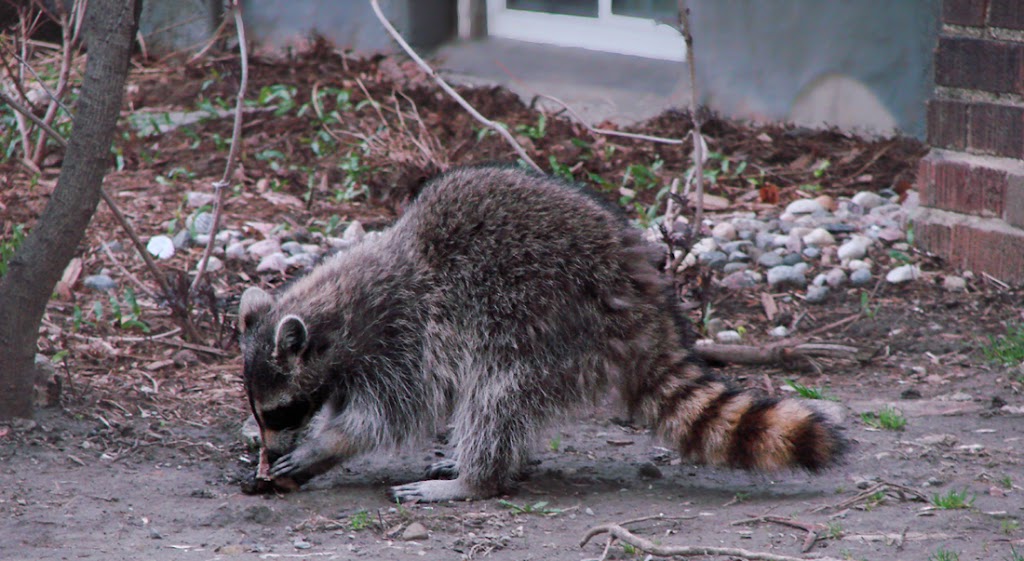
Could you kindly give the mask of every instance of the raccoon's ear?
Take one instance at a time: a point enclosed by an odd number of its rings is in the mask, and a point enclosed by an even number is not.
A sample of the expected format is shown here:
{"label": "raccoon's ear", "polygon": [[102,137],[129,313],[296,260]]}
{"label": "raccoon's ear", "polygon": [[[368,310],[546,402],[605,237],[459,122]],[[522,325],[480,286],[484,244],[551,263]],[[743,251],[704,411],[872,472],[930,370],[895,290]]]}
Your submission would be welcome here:
{"label": "raccoon's ear", "polygon": [[257,287],[250,287],[244,291],[240,301],[239,310],[239,329],[242,333],[246,332],[248,328],[252,326],[259,317],[267,313],[273,305],[273,297],[263,290]]}
{"label": "raccoon's ear", "polygon": [[287,315],[278,324],[275,333],[275,343],[276,355],[280,358],[288,358],[296,356],[302,353],[305,349],[308,342],[308,334],[306,326],[302,319],[294,315]]}

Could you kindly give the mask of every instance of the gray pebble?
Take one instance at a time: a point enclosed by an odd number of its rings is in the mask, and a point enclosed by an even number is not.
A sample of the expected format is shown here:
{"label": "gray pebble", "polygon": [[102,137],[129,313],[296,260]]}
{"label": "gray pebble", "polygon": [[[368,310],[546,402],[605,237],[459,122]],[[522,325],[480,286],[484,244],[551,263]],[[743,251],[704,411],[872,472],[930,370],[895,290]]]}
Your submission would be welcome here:
{"label": "gray pebble", "polygon": [[814,277],[811,283],[812,286],[823,286],[826,284],[827,278],[825,274],[819,274]]}
{"label": "gray pebble", "polygon": [[181,250],[189,247],[191,240],[191,236],[189,230],[181,230],[175,234],[172,238],[172,242],[175,249]]}
{"label": "gray pebble", "polygon": [[734,251],[729,254],[728,259],[729,263],[741,262],[745,262],[750,260],[750,256],[740,251]]}
{"label": "gray pebble", "polygon": [[418,522],[411,522],[402,533],[401,538],[406,541],[415,541],[428,539],[429,536],[428,531],[422,523]]}
{"label": "gray pebble", "polygon": [[111,242],[107,242],[101,245],[101,248],[105,248],[114,253],[119,253],[125,250],[124,249],[123,245],[120,241],[116,241]]}
{"label": "gray pebble", "polygon": [[761,280],[760,275],[753,271],[747,270],[741,270],[729,274],[722,278],[720,282],[723,287],[732,290],[738,290],[755,287]]}
{"label": "gray pebble", "polygon": [[659,479],[663,477],[661,470],[656,465],[651,462],[645,462],[639,466],[637,471],[638,475],[641,479]]}
{"label": "gray pebble", "polygon": [[816,199],[799,199],[787,205],[785,212],[789,214],[812,214],[819,213],[825,209],[821,205]]}
{"label": "gray pebble", "polygon": [[814,304],[823,302],[827,296],[830,289],[826,286],[812,286],[808,288],[805,299],[806,302]]}
{"label": "gray pebble", "polygon": [[910,281],[918,278],[922,275],[920,269],[914,265],[904,265],[893,269],[886,274],[886,281],[895,284]]}
{"label": "gray pebble", "polygon": [[285,259],[285,264],[289,267],[311,268],[317,263],[317,257],[313,255],[304,253],[294,255],[290,256]]}
{"label": "gray pebble", "polygon": [[755,244],[757,248],[764,249],[768,249],[774,246],[774,243],[776,235],[770,232],[758,232],[755,237]]}
{"label": "gray pebble", "polygon": [[199,234],[210,234],[213,226],[213,215],[208,212],[202,212],[197,215],[191,216],[187,223],[188,228],[194,235]]}
{"label": "gray pebble", "polygon": [[235,242],[228,246],[225,251],[225,258],[233,260],[239,260],[244,259],[246,253],[245,246],[239,242]]}
{"label": "gray pebble", "polygon": [[844,223],[829,223],[822,226],[825,230],[833,234],[846,233],[852,233],[858,231],[858,229],[855,225]]}
{"label": "gray pebble", "polygon": [[723,273],[728,274],[734,273],[739,271],[743,271],[749,268],[749,264],[742,262],[732,262],[724,265],[723,269]]}
{"label": "gray pebble", "polygon": [[726,243],[721,246],[721,250],[725,253],[730,254],[736,252],[743,252],[748,250],[752,245],[749,241],[735,241]]}
{"label": "gray pebble", "polygon": [[701,263],[713,268],[720,268],[724,266],[728,259],[726,254],[720,251],[710,251],[699,255],[698,260]]}
{"label": "gray pebble", "polygon": [[774,252],[768,252],[763,254],[758,258],[757,263],[763,267],[770,268],[783,264],[783,260],[782,256]]}
{"label": "gray pebble", "polygon": [[217,196],[211,193],[190,191],[186,194],[187,206],[191,208],[197,208],[213,204]]}
{"label": "gray pebble", "polygon": [[792,266],[786,265],[780,265],[769,270],[767,276],[768,284],[773,287],[790,285],[802,287],[807,283],[803,273]]}
{"label": "gray pebble", "polygon": [[85,287],[99,291],[107,291],[116,288],[116,283],[112,278],[104,274],[98,274],[85,277],[82,282]]}
{"label": "gray pebble", "polygon": [[848,277],[842,269],[834,268],[829,271],[826,275],[826,283],[833,288],[838,288],[844,285]]}
{"label": "gray pebble", "polygon": [[870,270],[862,268],[853,271],[850,275],[850,283],[854,286],[862,286],[871,282],[872,278]]}
{"label": "gray pebble", "polygon": [[280,243],[275,239],[271,238],[253,243],[247,249],[248,253],[259,258],[264,258],[270,255],[281,252],[281,248]]}
{"label": "gray pebble", "polygon": [[817,247],[806,247],[802,252],[803,256],[810,259],[814,259],[818,258],[821,254],[821,250]]}
{"label": "gray pebble", "polygon": [[798,253],[789,253],[783,257],[782,261],[784,265],[792,266],[803,262],[802,256]]}
{"label": "gray pebble", "polygon": [[300,254],[305,253],[303,246],[299,242],[293,241],[289,241],[281,244],[281,250],[291,255],[296,255]]}
{"label": "gray pebble", "polygon": [[710,337],[714,338],[720,331],[724,330],[725,326],[723,319],[717,318],[712,318],[705,322],[705,327],[706,331]]}

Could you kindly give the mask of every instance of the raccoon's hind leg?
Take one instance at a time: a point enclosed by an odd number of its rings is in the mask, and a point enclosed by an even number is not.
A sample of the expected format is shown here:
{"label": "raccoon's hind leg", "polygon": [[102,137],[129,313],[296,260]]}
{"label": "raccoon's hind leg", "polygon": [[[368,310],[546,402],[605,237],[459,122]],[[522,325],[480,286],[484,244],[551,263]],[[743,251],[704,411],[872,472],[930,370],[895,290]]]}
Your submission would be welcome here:
{"label": "raccoon's hind leg", "polygon": [[456,449],[456,468],[459,475],[453,480],[432,479],[391,487],[391,494],[396,500],[430,502],[489,498],[506,490],[524,466],[527,455],[527,447],[535,431],[537,420],[541,418],[530,406],[530,400],[523,398],[522,389],[486,387],[486,395],[465,395],[455,412],[453,439]]}

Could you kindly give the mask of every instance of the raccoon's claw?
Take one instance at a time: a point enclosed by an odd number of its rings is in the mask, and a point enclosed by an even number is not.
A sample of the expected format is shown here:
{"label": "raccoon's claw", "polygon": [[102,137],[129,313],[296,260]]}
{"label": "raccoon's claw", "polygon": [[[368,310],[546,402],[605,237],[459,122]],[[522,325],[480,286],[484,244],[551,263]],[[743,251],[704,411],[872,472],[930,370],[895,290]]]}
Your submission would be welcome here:
{"label": "raccoon's claw", "polygon": [[402,502],[436,502],[454,500],[463,500],[485,498],[493,494],[481,493],[475,490],[462,479],[452,479],[450,480],[427,480],[410,483],[390,488],[390,494],[393,499]]}
{"label": "raccoon's claw", "polygon": [[459,474],[458,463],[452,459],[445,459],[432,464],[426,469],[425,474],[426,479],[453,479],[457,478]]}
{"label": "raccoon's claw", "polygon": [[270,468],[268,475],[273,479],[291,476],[293,476],[303,468],[294,453],[289,453],[277,459]]}

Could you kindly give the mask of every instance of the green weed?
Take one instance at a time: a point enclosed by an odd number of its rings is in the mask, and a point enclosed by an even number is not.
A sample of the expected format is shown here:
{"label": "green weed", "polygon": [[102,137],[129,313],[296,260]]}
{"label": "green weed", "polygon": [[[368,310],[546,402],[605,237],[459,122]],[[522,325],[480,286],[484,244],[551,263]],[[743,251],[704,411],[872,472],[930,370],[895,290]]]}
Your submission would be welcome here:
{"label": "green weed", "polygon": [[354,531],[360,531],[369,527],[371,525],[369,514],[366,510],[360,510],[349,517],[349,526]]}
{"label": "green weed", "polygon": [[25,224],[16,224],[13,227],[10,237],[0,241],[0,277],[4,277],[8,269],[8,262],[14,255],[25,239]]}
{"label": "green weed", "polygon": [[929,556],[928,559],[930,561],[959,561],[959,557],[958,553],[950,550],[945,549],[944,547],[940,547],[936,552]]}
{"label": "green weed", "polygon": [[860,294],[860,303],[861,311],[867,318],[873,319],[879,309],[879,305],[871,306],[870,294],[866,291],[862,291]]}
{"label": "green weed", "polygon": [[536,125],[531,125],[523,124],[517,125],[515,130],[533,140],[540,140],[546,136],[546,126],[547,120],[545,114],[540,113]]}
{"label": "green weed", "polygon": [[826,394],[824,390],[820,388],[814,388],[802,385],[790,379],[785,380],[786,385],[790,387],[800,396],[806,399],[821,400],[837,401],[837,398]]}
{"label": "green weed", "polygon": [[890,407],[885,407],[877,412],[866,412],[861,414],[861,421],[874,428],[897,431],[904,430],[907,421],[900,411]]}
{"label": "green weed", "polygon": [[1000,523],[1000,528],[1001,532],[1007,535],[1013,534],[1015,532],[1020,528],[1020,523],[1015,519],[1003,519]]}
{"label": "green weed", "polygon": [[561,442],[561,436],[554,436],[549,442],[549,449],[553,452],[558,452],[560,448]]}
{"label": "green weed", "polygon": [[988,336],[989,344],[982,348],[984,355],[987,360],[1007,366],[1015,366],[1024,362],[1024,324],[1008,326],[1006,336]]}
{"label": "green weed", "polygon": [[1024,553],[1018,552],[1011,544],[1010,557],[1006,558],[1006,561],[1024,561]]}
{"label": "green weed", "polygon": [[973,504],[975,500],[975,495],[969,495],[966,489],[961,491],[951,490],[943,495],[937,493],[932,495],[931,502],[935,507],[945,510],[970,508]]}

